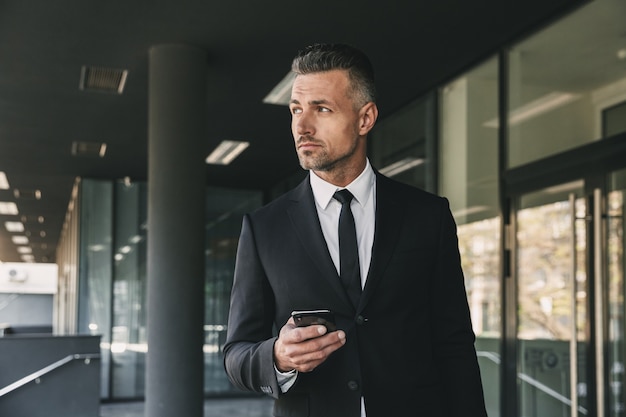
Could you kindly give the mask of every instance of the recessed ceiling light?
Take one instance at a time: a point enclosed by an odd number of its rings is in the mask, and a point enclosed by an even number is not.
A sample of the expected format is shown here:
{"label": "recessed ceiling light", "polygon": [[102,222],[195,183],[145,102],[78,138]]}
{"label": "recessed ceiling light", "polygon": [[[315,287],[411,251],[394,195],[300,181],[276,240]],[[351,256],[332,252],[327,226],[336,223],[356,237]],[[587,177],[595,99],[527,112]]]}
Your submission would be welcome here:
{"label": "recessed ceiling light", "polygon": [[0,189],[9,189],[10,187],[5,172],[1,171],[0,172]]}
{"label": "recessed ceiling light", "polygon": [[12,236],[12,240],[14,244],[19,245],[27,245],[29,242],[28,238],[25,236]]}
{"label": "recessed ceiling light", "polygon": [[18,188],[14,189],[13,193],[16,199],[29,200],[39,200],[42,198],[42,194],[40,190],[36,189],[32,190],[16,189]]}
{"label": "recessed ceiling light", "polygon": [[14,202],[0,202],[0,214],[11,215],[15,215],[19,214],[17,206]]}
{"label": "recessed ceiling light", "polygon": [[21,222],[12,221],[8,221],[6,222],[5,223],[5,228],[10,232],[23,232],[24,230],[24,224]]}
{"label": "recessed ceiling light", "polygon": [[32,253],[32,248],[28,246],[21,246],[17,247],[17,252],[21,254],[27,254]]}
{"label": "recessed ceiling light", "polygon": [[249,142],[228,140],[223,140],[211,153],[206,159],[206,163],[209,164],[228,165],[240,154],[249,146]]}

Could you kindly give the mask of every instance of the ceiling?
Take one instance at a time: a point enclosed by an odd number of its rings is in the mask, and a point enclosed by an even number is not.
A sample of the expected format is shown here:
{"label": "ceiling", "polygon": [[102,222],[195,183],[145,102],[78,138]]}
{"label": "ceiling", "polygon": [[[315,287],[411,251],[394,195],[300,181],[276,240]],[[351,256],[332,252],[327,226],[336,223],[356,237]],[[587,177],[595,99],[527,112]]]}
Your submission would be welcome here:
{"label": "ceiling", "polygon": [[[229,166],[206,166],[206,185],[263,190],[299,169],[290,134],[288,111],[283,107],[261,103],[263,98],[288,72],[293,55],[302,47],[315,42],[345,42],[365,50],[376,68],[382,118],[421,94],[496,52],[499,46],[558,15],[574,2],[567,0],[528,0],[523,2],[495,0],[383,1],[345,0],[316,4],[296,4],[282,0],[254,1],[166,0],[162,1],[0,0],[0,171],[6,173],[10,187],[0,191],[0,201],[17,203],[18,215],[0,215],[0,262],[20,262],[24,261],[11,237],[26,234],[33,262],[53,262],[75,177],[145,180],[147,173],[147,126],[148,48],[165,43],[189,44],[206,49],[208,64],[208,96],[206,155],[223,139],[248,140],[252,145]],[[123,94],[89,92],[78,89],[83,65],[129,70]],[[106,142],[105,157],[72,156],[72,142]],[[4,222],[17,220],[25,225],[24,232],[7,232]]]}

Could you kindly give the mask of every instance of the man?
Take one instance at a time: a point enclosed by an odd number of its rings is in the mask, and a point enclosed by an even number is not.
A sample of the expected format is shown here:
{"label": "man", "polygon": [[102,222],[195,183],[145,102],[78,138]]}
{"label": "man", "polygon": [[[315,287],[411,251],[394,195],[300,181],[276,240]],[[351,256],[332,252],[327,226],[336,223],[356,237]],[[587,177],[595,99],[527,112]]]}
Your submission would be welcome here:
{"label": "man", "polygon": [[[378,118],[372,68],[365,54],[346,45],[320,44],[303,49],[294,60],[292,68],[296,74],[291,97],[292,130],[300,165],[311,173],[297,188],[244,218],[237,256],[224,363],[231,382],[243,389],[266,393],[275,398],[275,416],[345,417],[390,417],[403,416],[446,417],[482,417],[486,415],[456,237],[456,229],[447,200],[389,179],[373,170],[366,156],[366,138]],[[348,204],[356,227],[358,262],[354,270],[358,285],[342,282],[348,264],[341,224],[350,224],[334,192],[344,189],[352,192]],[[325,309],[333,311],[338,331],[329,331],[323,324],[297,328],[290,314],[292,310]]]}

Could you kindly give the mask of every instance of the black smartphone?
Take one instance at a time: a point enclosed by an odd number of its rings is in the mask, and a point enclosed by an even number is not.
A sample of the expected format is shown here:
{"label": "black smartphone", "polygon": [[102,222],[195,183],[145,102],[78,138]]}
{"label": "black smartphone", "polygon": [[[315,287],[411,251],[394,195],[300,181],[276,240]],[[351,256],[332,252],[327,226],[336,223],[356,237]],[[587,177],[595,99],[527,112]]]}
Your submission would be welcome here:
{"label": "black smartphone", "polygon": [[330,333],[331,332],[337,330],[333,313],[329,310],[322,309],[320,310],[307,310],[293,311],[291,314],[297,327],[303,327],[316,324],[317,325],[324,325]]}

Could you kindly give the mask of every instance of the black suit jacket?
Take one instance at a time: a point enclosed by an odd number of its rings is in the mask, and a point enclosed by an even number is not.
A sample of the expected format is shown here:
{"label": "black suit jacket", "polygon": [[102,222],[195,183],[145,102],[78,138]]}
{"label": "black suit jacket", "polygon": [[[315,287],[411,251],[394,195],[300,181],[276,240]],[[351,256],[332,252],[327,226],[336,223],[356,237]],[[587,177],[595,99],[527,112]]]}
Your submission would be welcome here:
{"label": "black suit jacket", "polygon": [[[359,417],[360,398],[364,397],[368,417],[410,416],[439,417],[482,417],[486,414],[458,248],[456,229],[447,200],[389,179],[377,173],[376,219],[372,261],[359,305],[356,312],[342,286],[323,237],[309,180],[305,179],[298,187],[266,206],[244,217],[237,256],[226,344],[224,348],[226,370],[232,382],[242,389],[266,393],[276,398],[274,412],[276,416]],[[338,327],[346,332],[348,342],[313,372],[299,374],[295,385],[285,394],[280,392],[273,365],[273,347],[276,331],[289,319],[292,309],[331,309],[335,314]]]}

